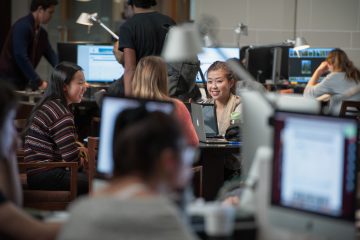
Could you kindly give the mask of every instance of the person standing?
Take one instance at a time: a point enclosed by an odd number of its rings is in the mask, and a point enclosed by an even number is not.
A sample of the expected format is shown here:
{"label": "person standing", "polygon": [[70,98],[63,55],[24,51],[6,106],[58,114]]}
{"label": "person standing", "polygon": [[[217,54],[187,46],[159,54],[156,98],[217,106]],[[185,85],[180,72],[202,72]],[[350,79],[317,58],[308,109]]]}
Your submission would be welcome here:
{"label": "person standing", "polygon": [[128,4],[133,8],[134,15],[123,24],[120,26],[119,33],[119,50],[124,53],[125,72],[124,77],[125,95],[131,95],[131,84],[138,61],[143,57],[152,55],[159,56],[162,50],[167,32],[169,27],[176,24],[174,20],[167,16],[159,13],[151,8],[156,5],[156,0],[128,0]]}
{"label": "person standing", "polygon": [[56,54],[52,48],[49,41],[47,31],[40,24],[46,24],[50,21],[55,10],[55,6],[58,4],[58,0],[32,0],[30,9],[31,13],[17,20],[10,30],[3,47],[0,57],[0,75],[12,83],[17,90],[23,90],[29,87],[33,90],[44,89],[47,87],[47,82],[41,79],[39,75],[38,75],[35,70],[43,55],[53,67],[59,62]]}

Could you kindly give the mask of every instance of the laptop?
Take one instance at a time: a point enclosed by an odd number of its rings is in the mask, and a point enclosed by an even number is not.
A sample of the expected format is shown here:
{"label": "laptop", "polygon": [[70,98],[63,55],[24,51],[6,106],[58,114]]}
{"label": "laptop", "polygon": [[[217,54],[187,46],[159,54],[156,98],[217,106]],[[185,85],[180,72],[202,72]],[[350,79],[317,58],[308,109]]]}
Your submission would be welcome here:
{"label": "laptop", "polygon": [[211,144],[226,144],[231,143],[224,138],[224,137],[219,135],[215,108],[213,104],[205,104],[191,103],[191,113],[193,124],[200,142]]}

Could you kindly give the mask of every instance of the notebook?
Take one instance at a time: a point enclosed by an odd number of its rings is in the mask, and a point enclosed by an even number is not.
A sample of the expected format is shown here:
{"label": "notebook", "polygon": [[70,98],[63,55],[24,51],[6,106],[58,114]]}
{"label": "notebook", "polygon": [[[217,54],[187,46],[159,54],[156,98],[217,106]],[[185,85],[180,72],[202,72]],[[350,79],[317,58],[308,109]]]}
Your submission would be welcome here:
{"label": "notebook", "polygon": [[205,104],[191,103],[191,114],[194,127],[199,138],[200,142],[212,144],[225,144],[230,143],[226,139],[220,136],[219,135],[216,114],[216,112],[213,104]]}

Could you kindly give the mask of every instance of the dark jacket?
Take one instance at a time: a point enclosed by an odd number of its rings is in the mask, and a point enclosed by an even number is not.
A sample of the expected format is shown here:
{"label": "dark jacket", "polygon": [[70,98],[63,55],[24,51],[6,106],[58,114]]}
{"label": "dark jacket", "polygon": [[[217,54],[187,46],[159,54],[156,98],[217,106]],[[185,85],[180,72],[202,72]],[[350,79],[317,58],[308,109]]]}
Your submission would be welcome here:
{"label": "dark jacket", "polygon": [[16,88],[22,90],[29,85],[36,90],[40,83],[40,76],[34,71],[40,60],[43,55],[53,67],[59,62],[57,57],[49,42],[46,30],[41,27],[36,31],[35,26],[35,19],[31,13],[19,19],[11,28],[3,47],[0,58],[0,72],[1,76],[7,78],[14,84]]}

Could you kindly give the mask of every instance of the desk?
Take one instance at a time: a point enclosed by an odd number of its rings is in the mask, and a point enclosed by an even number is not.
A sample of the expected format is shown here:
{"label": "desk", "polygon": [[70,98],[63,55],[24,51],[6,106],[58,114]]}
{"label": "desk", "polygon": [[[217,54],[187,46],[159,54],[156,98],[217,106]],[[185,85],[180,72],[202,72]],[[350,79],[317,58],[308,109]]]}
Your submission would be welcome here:
{"label": "desk", "polygon": [[203,165],[203,196],[205,200],[209,201],[215,199],[219,190],[222,186],[224,181],[224,166],[226,157],[230,154],[240,154],[240,145],[216,144],[210,144],[200,143],[199,147],[200,147],[201,154],[199,162],[195,165]]}

